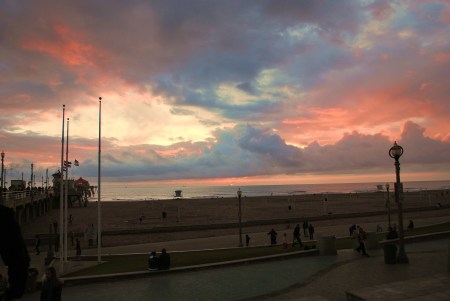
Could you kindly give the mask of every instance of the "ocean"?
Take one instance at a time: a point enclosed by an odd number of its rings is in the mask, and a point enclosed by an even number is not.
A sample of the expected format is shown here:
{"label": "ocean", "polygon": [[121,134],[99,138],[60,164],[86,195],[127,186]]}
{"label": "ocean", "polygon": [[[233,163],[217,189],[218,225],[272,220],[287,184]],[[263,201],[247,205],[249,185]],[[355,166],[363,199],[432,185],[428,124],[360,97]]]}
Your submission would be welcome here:
{"label": "ocean", "polygon": [[[237,196],[237,191],[240,187],[243,196],[286,196],[308,194],[345,193],[368,192],[374,192],[380,189],[385,192],[385,183],[344,183],[322,184],[273,185],[231,186],[194,186],[159,185],[151,184],[147,185],[130,183],[102,183],[101,190],[101,201],[119,201],[128,200],[137,201],[174,199],[176,190],[181,190],[182,198],[213,198],[232,197]],[[430,190],[439,189],[450,189],[450,180],[444,181],[427,181],[403,182],[404,191]],[[394,187],[393,183],[390,183],[390,190],[393,191]]]}

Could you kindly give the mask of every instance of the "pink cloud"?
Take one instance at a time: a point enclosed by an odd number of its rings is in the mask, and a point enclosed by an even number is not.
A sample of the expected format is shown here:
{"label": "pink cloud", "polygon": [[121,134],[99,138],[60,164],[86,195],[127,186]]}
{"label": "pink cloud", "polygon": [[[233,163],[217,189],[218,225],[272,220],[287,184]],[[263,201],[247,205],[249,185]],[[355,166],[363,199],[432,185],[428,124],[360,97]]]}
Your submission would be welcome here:
{"label": "pink cloud", "polygon": [[53,25],[53,32],[55,35],[55,39],[47,39],[42,37],[38,38],[30,38],[22,43],[22,47],[27,50],[41,52],[49,55],[66,65],[73,66],[78,66],[82,65],[91,67],[95,66],[107,56],[105,52],[99,50],[92,45],[83,41],[84,39],[82,34],[74,31],[66,25],[61,24]]}
{"label": "pink cloud", "polygon": [[436,62],[441,63],[445,63],[450,62],[450,52],[441,52],[433,55],[433,58]]}

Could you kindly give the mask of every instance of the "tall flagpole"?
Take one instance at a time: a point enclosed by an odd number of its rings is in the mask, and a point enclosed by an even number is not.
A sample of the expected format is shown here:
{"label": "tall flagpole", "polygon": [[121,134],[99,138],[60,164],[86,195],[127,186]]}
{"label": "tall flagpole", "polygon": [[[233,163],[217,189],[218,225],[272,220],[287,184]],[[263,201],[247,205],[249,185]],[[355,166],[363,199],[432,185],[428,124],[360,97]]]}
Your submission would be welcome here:
{"label": "tall flagpole", "polygon": [[68,160],[69,146],[69,118],[67,118],[67,123],[66,144],[66,167],[65,180],[66,178],[65,185],[65,190],[64,211],[64,238],[63,242],[64,250],[64,261],[68,262],[67,261],[67,249],[68,245],[67,240],[67,234],[68,212],[68,171],[71,166]]}
{"label": "tall flagpole", "polygon": [[98,152],[98,200],[97,204],[98,208],[98,220],[97,231],[98,229],[97,237],[98,257],[98,261],[100,264],[101,260],[101,207],[101,105],[102,97],[99,97],[99,131]]}
{"label": "tall flagpole", "polygon": [[63,193],[64,193],[63,189],[64,179],[63,175],[64,169],[64,131],[65,105],[63,105],[62,131],[61,150],[61,160],[60,181],[60,224],[59,243],[58,241],[59,247],[60,269],[61,274],[64,270],[63,251],[61,245],[63,238],[63,200],[64,202]]}

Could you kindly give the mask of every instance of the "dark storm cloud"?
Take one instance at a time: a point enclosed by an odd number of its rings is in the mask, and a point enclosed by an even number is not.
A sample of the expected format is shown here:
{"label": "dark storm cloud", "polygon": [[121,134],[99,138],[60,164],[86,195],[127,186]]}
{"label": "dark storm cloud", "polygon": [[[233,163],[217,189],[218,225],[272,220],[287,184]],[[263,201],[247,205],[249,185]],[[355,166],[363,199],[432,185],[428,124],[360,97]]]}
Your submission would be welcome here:
{"label": "dark storm cloud", "polygon": [[[178,143],[164,149],[176,149],[182,146],[187,152],[172,156],[163,156],[156,154],[163,149],[153,146],[144,146],[147,150],[146,154],[131,152],[127,156],[134,159],[122,161],[108,156],[104,166],[105,176],[122,175],[118,177],[121,181],[144,180],[189,179],[216,178],[243,176],[248,177],[260,175],[265,175],[330,172],[344,170],[362,170],[369,172],[380,168],[389,169],[392,164],[392,159],[388,157],[388,150],[393,144],[387,137],[380,135],[366,135],[355,132],[348,134],[335,144],[331,145],[321,145],[314,143],[303,149],[285,143],[280,136],[268,130],[261,130],[248,125],[236,127],[232,129],[217,131],[215,135],[216,140],[212,143],[193,144],[188,142]],[[419,167],[414,167],[422,162],[431,163],[438,163],[447,167],[450,163],[450,143],[432,139],[424,136],[423,129],[413,122],[405,125],[402,137],[398,142],[404,147],[405,151],[402,162],[407,165],[409,170],[423,170]],[[95,171],[95,168],[83,167],[83,172]]]}
{"label": "dark storm cloud", "polygon": [[[121,180],[147,180],[227,177],[307,173],[347,170],[368,171],[391,164],[385,153],[392,144],[386,133],[393,137],[398,130],[398,124],[405,124],[400,141],[405,148],[404,161],[411,164],[449,164],[449,113],[450,77],[449,10],[448,1],[325,1],[288,0],[284,1],[209,1],[205,0],[163,1],[49,1],[21,1],[5,0],[0,3],[0,143],[15,155],[7,157],[28,165],[32,158],[58,169],[59,138],[39,133],[32,127],[64,103],[80,116],[85,109],[95,105],[100,90],[116,96],[123,107],[112,107],[134,130],[147,125],[148,112],[124,111],[140,101],[155,106],[152,101],[164,103],[172,115],[194,118],[214,132],[202,141],[190,141],[168,145],[125,145],[116,137],[104,138],[104,172],[109,178],[117,177]],[[96,140],[73,137],[74,155],[85,158],[78,170],[93,178],[96,173]],[[180,137],[184,134],[182,127],[169,141],[189,140]],[[325,132],[334,139],[315,137]],[[146,137],[137,137],[133,141],[148,141]],[[224,123],[238,125],[224,129]],[[203,110],[211,114],[202,117]],[[425,128],[434,130],[427,135]]]}

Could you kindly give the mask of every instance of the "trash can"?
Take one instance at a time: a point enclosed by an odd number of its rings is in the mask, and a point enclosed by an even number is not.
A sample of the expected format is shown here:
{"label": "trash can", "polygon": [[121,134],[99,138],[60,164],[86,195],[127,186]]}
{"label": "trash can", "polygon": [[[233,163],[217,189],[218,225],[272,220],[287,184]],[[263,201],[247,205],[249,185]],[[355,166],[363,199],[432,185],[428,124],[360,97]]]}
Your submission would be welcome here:
{"label": "trash can", "polygon": [[36,291],[36,281],[39,273],[37,269],[35,268],[29,268],[27,272],[26,289],[27,292],[32,292]]}
{"label": "trash can", "polygon": [[394,244],[385,244],[384,247],[384,258],[385,264],[396,264],[397,262],[396,256],[397,254],[397,246]]}

